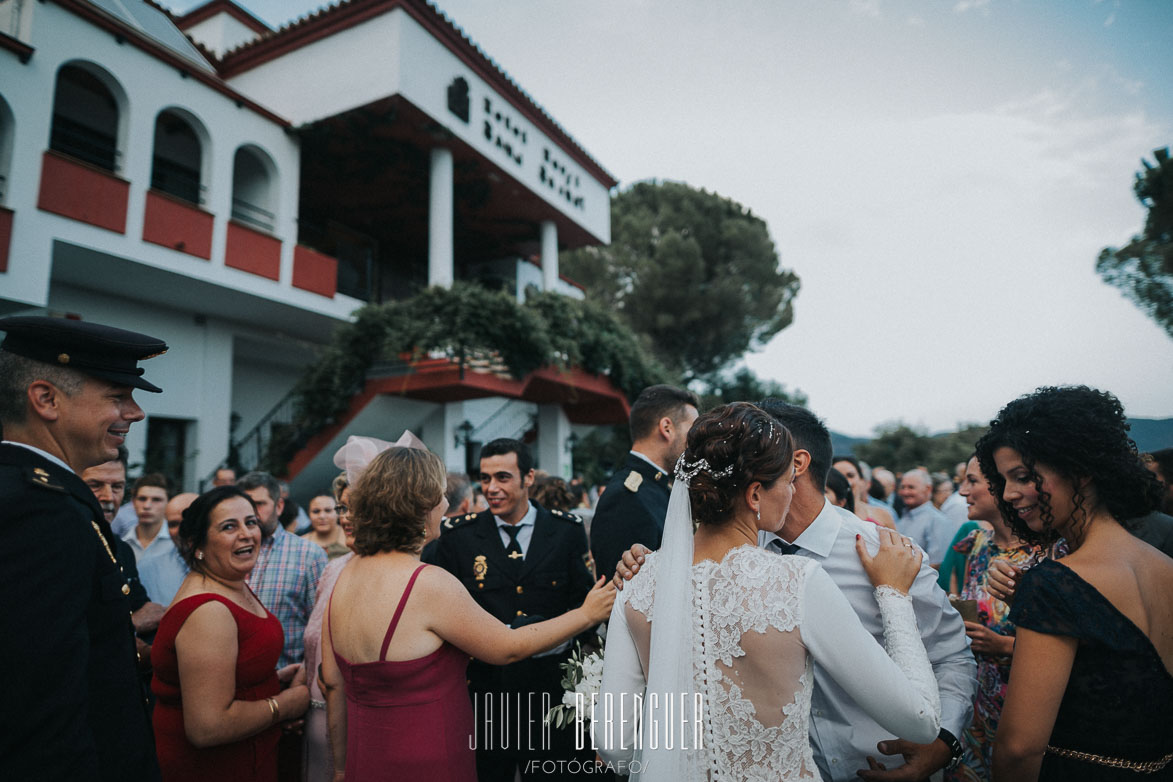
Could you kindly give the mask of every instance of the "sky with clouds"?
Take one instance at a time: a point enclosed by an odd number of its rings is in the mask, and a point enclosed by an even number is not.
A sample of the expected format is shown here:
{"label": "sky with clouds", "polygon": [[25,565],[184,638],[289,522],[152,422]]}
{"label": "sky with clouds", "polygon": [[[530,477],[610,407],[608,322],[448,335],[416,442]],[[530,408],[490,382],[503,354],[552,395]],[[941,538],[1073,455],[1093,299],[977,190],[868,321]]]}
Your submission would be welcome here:
{"label": "sky with clouds", "polygon": [[[1155,148],[1173,145],[1173,4],[1164,0],[728,0],[437,0],[439,7],[625,186],[647,178],[680,180],[738,200],[767,222],[783,263],[802,278],[793,325],[745,361],[754,371],[807,393],[812,408],[837,431],[868,436],[876,425],[896,419],[938,431],[991,418],[1003,403],[1042,384],[1085,383],[1116,392],[1131,416],[1173,417],[1173,340],[1093,272],[1100,248],[1124,243],[1143,225],[1144,211],[1131,194],[1133,174]],[[320,6],[311,0],[244,0],[244,7],[276,26]],[[200,3],[171,0],[168,7],[181,12]]]}

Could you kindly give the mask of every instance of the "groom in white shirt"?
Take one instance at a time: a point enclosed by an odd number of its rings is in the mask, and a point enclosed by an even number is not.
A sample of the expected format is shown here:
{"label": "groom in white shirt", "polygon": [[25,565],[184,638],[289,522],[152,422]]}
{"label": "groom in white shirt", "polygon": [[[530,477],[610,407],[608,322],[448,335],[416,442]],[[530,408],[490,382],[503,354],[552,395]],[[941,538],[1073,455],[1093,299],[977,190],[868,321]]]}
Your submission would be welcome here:
{"label": "groom in white shirt", "polygon": [[[917,782],[960,760],[962,731],[971,724],[976,686],[976,663],[967,643],[963,622],[937,584],[937,573],[926,560],[910,591],[920,632],[938,683],[942,712],[940,737],[931,744],[919,745],[889,736],[815,663],[810,736],[815,759],[823,779],[838,782],[857,779]],[[792,504],[779,535],[759,532],[759,544],[767,549],[806,556],[817,561],[846,596],[866,629],[883,645],[883,628],[872,586],[855,551],[855,535],[862,535],[873,551],[878,545],[877,527],[826,501],[823,492],[832,457],[830,433],[818,418],[805,408],[769,398],[758,405],[788,428],[795,440],[796,474]],[[629,579],[639,565],[631,566],[633,552],[647,550],[636,546],[618,564],[617,573]],[[877,750],[884,755],[903,756],[903,764],[889,769],[875,758]]]}

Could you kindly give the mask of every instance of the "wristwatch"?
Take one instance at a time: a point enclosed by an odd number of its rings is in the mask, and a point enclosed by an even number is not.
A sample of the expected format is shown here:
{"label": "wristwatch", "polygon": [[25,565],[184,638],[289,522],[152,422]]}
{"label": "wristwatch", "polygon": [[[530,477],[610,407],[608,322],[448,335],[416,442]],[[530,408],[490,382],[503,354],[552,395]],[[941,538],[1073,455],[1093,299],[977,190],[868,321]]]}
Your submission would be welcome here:
{"label": "wristwatch", "polygon": [[951,753],[951,757],[949,761],[942,769],[949,771],[954,769],[960,764],[963,754],[963,748],[959,740],[952,734],[943,728],[939,730],[937,738],[945,743],[949,748]]}

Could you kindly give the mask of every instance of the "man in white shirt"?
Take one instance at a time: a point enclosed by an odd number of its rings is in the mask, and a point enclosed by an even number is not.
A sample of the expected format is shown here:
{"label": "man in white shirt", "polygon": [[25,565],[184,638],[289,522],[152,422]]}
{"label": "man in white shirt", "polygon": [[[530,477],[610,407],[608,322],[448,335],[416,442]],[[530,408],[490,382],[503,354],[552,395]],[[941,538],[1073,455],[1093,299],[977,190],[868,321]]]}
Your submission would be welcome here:
{"label": "man in white shirt", "polygon": [[[969,650],[963,622],[937,584],[937,573],[926,562],[910,590],[918,625],[938,684],[942,710],[941,733],[935,742],[921,745],[888,736],[816,663],[812,698],[811,741],[815,759],[823,779],[838,782],[853,780],[921,780],[961,759],[961,746],[957,739],[971,722],[976,685],[976,663]],[[758,404],[789,429],[796,443],[794,496],[780,535],[759,535],[759,545],[771,550],[802,555],[816,560],[842,591],[868,631],[882,644],[883,629],[874,591],[855,550],[855,535],[863,536],[873,550],[878,544],[877,527],[826,501],[823,493],[832,455],[829,432],[818,418],[802,407],[777,400],[765,400]],[[874,759],[877,752],[903,757],[905,764],[888,769]],[[632,550],[618,566],[618,572],[627,579],[639,568],[629,566]]]}
{"label": "man in white shirt", "polygon": [[171,536],[166,528],[164,512],[170,495],[169,484],[165,476],[158,473],[150,473],[139,478],[135,483],[132,490],[132,501],[137,519],[137,525],[121,537],[134,551],[136,562],[141,561],[148,551],[152,552],[173,547]]}

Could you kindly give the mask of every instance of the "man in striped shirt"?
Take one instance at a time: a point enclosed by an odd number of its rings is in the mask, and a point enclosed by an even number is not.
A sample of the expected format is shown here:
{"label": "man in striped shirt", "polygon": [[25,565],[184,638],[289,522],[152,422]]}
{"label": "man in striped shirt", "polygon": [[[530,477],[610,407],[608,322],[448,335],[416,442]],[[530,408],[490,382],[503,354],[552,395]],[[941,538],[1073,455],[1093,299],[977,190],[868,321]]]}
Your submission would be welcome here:
{"label": "man in striped shirt", "polygon": [[278,668],[303,661],[304,654],[303,633],[316,598],[318,583],[328,559],[323,549],[310,541],[287,532],[278,521],[283,505],[278,481],[267,472],[249,472],[236,482],[254,501],[263,534],[261,548],[255,565],[247,582],[264,606],[278,618],[284,630],[284,645]]}

